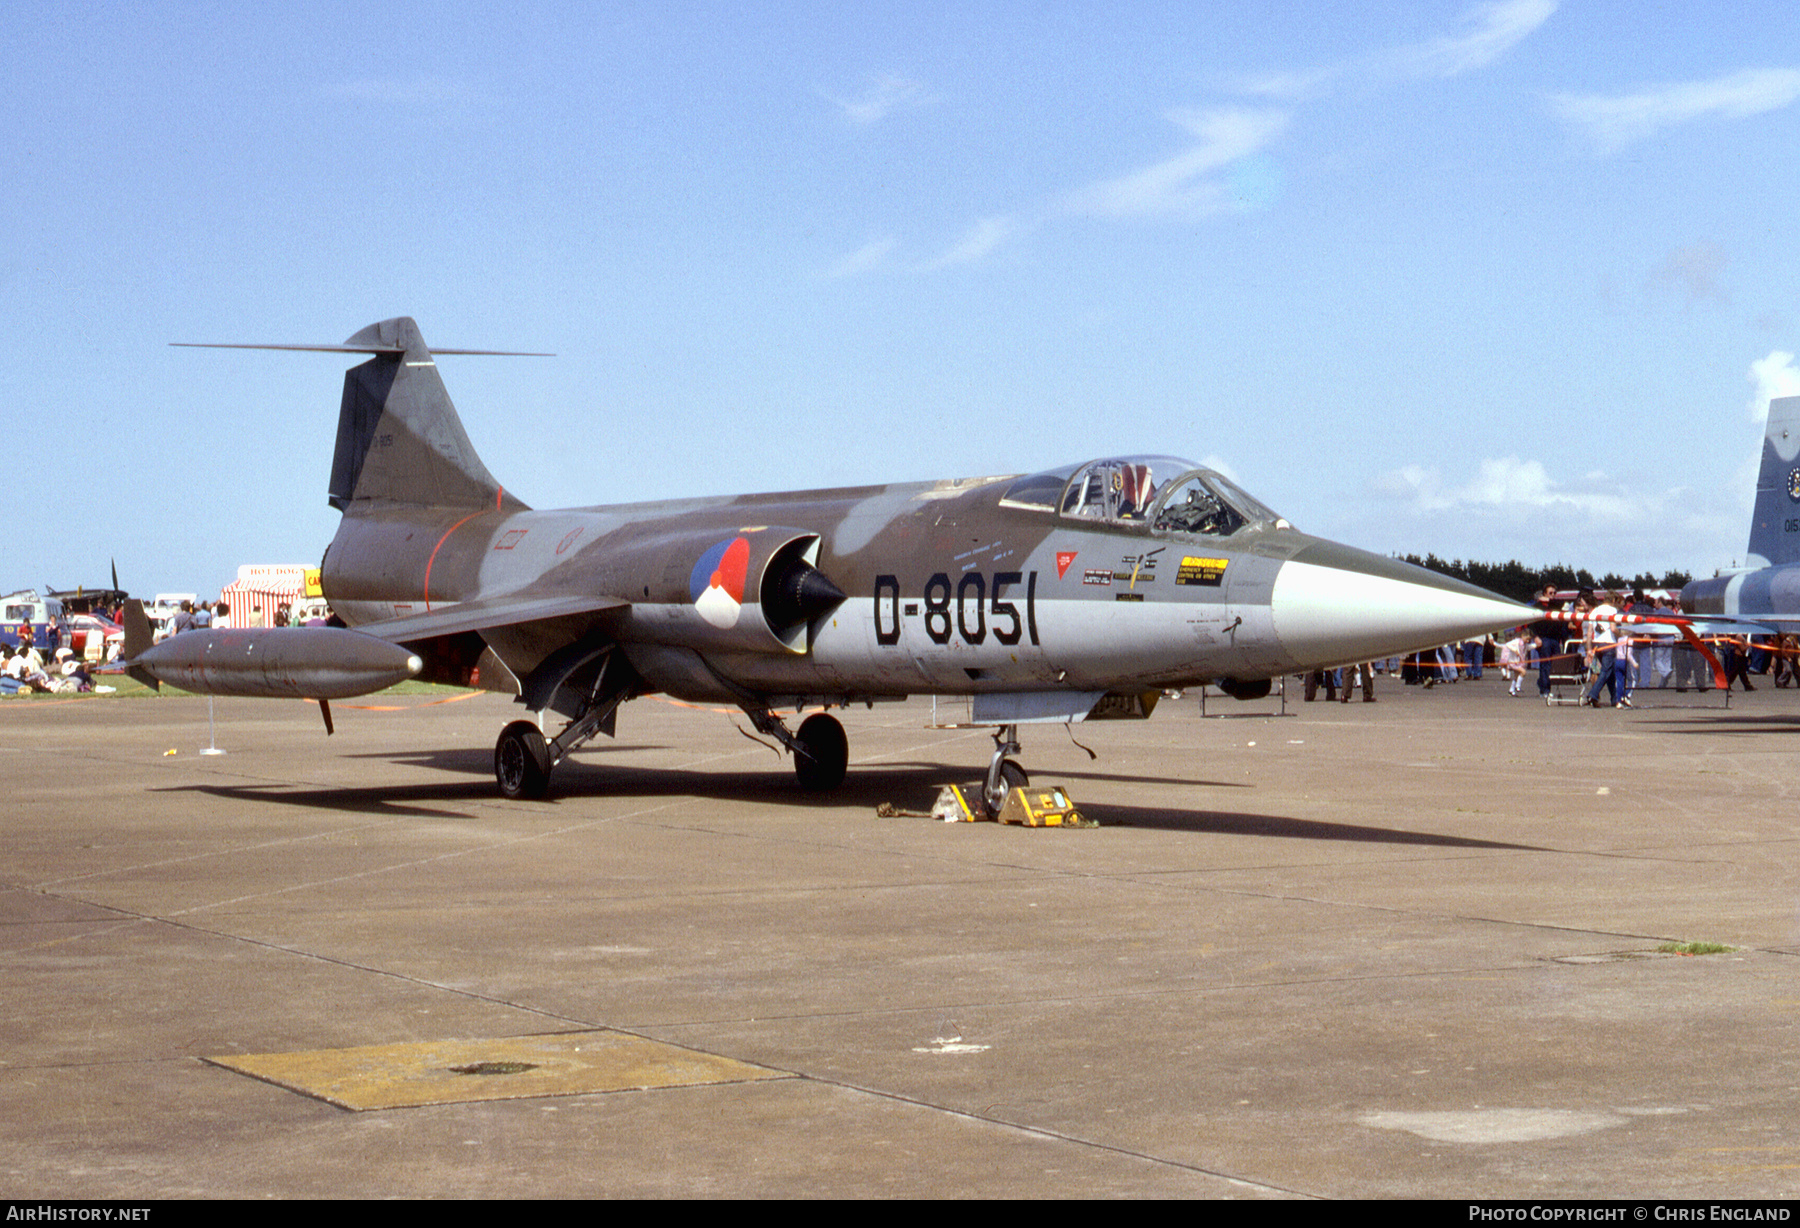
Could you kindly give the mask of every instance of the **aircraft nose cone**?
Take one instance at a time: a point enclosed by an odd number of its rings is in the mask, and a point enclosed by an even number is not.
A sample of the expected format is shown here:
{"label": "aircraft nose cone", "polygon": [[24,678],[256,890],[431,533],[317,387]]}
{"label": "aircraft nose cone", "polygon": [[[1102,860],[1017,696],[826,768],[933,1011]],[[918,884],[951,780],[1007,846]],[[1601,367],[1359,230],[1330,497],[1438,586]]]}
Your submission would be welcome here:
{"label": "aircraft nose cone", "polygon": [[1322,542],[1319,548],[1304,549],[1281,567],[1274,581],[1270,600],[1273,629],[1284,651],[1302,667],[1332,666],[1393,656],[1458,641],[1535,619],[1537,611],[1462,582],[1388,558]]}

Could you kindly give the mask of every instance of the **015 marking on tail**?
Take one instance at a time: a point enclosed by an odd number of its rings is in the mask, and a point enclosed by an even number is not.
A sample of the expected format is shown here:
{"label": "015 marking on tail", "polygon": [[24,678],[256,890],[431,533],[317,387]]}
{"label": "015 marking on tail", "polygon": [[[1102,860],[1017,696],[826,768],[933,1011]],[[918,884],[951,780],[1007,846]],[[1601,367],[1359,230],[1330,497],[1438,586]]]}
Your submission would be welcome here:
{"label": "015 marking on tail", "polygon": [[[335,697],[406,664],[426,679],[511,691],[530,715],[502,729],[494,753],[497,784],[508,797],[543,796],[555,765],[595,733],[613,734],[619,705],[649,693],[742,707],[757,729],[792,751],[801,786],[820,791],[842,782],[849,752],[842,724],[821,711],[790,731],[778,710],[841,707],[924,694],[971,695],[975,721],[997,727],[985,801],[994,811],[1025,774],[1014,761],[1017,724],[1147,714],[1161,689],[1213,683],[1242,698],[1264,694],[1275,675],[1391,656],[1522,622],[1533,612],[1453,579],[1303,533],[1217,472],[1169,455],[1109,457],[1034,474],[542,511],[531,509],[492,477],[470,443],[414,321],[400,317],[367,327],[340,346],[278,346],[372,355],[346,374],[328,499],[343,515],[320,569],[324,594],[347,628],[331,638],[302,629],[263,633],[260,674],[224,648],[223,632],[187,632],[133,657],[135,667],[193,689],[231,694],[295,695],[316,675]],[[565,723],[547,737],[548,713]]]}

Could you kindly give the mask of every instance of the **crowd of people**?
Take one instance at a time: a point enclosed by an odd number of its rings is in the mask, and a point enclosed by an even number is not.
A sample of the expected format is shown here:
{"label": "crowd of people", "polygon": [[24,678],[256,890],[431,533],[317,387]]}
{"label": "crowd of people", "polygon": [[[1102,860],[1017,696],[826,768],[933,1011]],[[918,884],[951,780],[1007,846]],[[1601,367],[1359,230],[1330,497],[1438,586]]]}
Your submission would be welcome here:
{"label": "crowd of people", "polygon": [[[1682,616],[1679,600],[1668,596],[1652,602],[1640,588],[1616,596],[1584,589],[1567,596],[1548,585],[1535,600],[1544,617],[1516,633],[1521,646],[1538,657],[1538,694],[1549,699],[1558,680],[1579,682],[1581,704],[1595,708],[1604,704],[1616,708],[1631,708],[1633,692],[1641,689],[1710,690],[1715,684],[1713,664],[1673,623],[1658,620]],[[1777,685],[1785,686],[1789,677],[1800,678],[1793,667],[1791,636],[1708,635],[1703,642],[1720,664],[1725,686],[1754,690],[1749,674],[1767,672],[1773,663]]]}
{"label": "crowd of people", "polygon": [[101,689],[95,679],[98,662],[76,655],[71,648],[61,643],[60,629],[56,629],[48,646],[49,658],[36,646],[36,630],[30,622],[20,623],[16,644],[0,644],[0,696],[24,692],[75,693]]}

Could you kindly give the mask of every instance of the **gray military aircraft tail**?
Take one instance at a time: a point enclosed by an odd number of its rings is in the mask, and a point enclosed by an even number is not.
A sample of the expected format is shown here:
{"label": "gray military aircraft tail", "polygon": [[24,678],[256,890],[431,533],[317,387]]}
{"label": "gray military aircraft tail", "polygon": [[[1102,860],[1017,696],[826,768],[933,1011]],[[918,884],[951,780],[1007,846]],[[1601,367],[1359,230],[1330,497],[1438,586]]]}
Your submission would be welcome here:
{"label": "gray military aircraft tail", "polygon": [[1785,397],[1770,402],[1744,566],[1685,586],[1682,592],[1683,611],[1691,615],[1723,616],[1779,625],[1800,621],[1800,397]]}
{"label": "gray military aircraft tail", "polygon": [[[423,679],[509,691],[529,715],[502,728],[495,750],[495,779],[507,797],[541,797],[554,767],[589,737],[614,733],[619,706],[650,692],[743,708],[756,728],[791,751],[802,787],[828,790],[845,776],[848,738],[830,709],[926,694],[969,696],[972,722],[997,727],[984,800],[993,810],[1026,775],[1015,761],[1019,724],[1148,716],[1164,689],[1213,684],[1241,699],[1265,695],[1279,674],[1397,655],[1529,620],[1533,611],[1447,577],[1306,534],[1216,471],[1167,455],[1116,455],[1023,475],[533,511],[491,476],[470,442],[413,320],[401,317],[364,328],[341,346],[278,346],[372,356],[346,374],[328,498],[344,515],[320,566],[324,594],[346,627],[337,637],[283,637],[263,651],[276,666],[216,666],[221,654],[256,650],[215,637],[134,655],[136,667],[203,693],[278,695],[378,684],[402,660]],[[791,730],[780,712],[820,709]]]}

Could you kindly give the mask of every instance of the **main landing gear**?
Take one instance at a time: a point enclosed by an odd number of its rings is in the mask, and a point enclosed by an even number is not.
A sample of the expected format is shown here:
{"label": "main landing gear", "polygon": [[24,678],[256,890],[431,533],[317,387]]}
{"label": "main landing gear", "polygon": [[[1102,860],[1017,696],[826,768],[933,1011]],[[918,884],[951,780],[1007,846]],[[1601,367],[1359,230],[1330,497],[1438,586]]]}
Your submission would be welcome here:
{"label": "main landing gear", "polygon": [[848,750],[847,738],[840,721],[825,713],[816,713],[804,720],[797,731],[790,731],[773,710],[745,705],[745,711],[759,732],[780,742],[793,754],[796,779],[803,790],[816,793],[828,792],[842,783],[847,772]]}
{"label": "main landing gear", "polygon": [[527,720],[517,720],[508,724],[501,732],[494,753],[494,770],[499,789],[506,798],[517,800],[535,800],[543,798],[547,791],[551,765],[548,745],[541,731],[535,723]]}
{"label": "main landing gear", "polygon": [[600,733],[611,733],[612,720],[619,698],[615,696],[606,705],[598,705],[570,724],[552,740],[548,740],[536,722],[529,720],[515,720],[504,727],[497,741],[494,754],[495,779],[502,795],[511,800],[539,800],[546,796],[551,770],[575,748]]}
{"label": "main landing gear", "polygon": [[579,641],[555,654],[527,678],[521,692],[531,710],[542,714],[559,688],[580,669],[592,668],[592,682],[583,682],[584,693],[577,713],[554,739],[547,740],[537,721],[521,719],[509,723],[501,731],[494,750],[494,775],[501,794],[511,800],[539,800],[547,794],[550,773],[571,751],[600,733],[613,734],[617,706],[631,693],[635,675],[627,668],[615,668],[611,646],[597,647]]}

